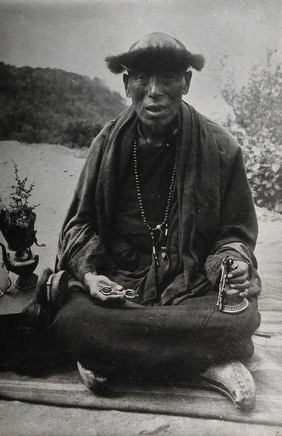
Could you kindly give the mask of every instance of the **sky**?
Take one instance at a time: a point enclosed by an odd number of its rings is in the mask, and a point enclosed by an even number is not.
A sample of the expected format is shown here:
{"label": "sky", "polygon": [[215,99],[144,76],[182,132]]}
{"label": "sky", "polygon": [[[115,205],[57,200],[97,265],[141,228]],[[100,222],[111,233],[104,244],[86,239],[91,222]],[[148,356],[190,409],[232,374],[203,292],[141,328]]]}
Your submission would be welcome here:
{"label": "sky", "polygon": [[[209,116],[220,116],[227,110],[219,94],[223,83],[232,76],[238,86],[245,83],[253,66],[263,61],[267,47],[276,50],[276,57],[282,61],[282,0],[87,0],[0,0],[0,61],[17,66],[45,67],[56,68],[102,79],[110,88],[119,92],[125,97],[121,76],[115,76],[107,70],[104,60],[107,55],[117,54],[128,50],[131,45],[145,34],[156,31],[168,33],[183,42],[188,50],[194,53],[202,53],[206,59],[206,65],[202,72],[193,74],[191,89],[186,100],[202,112]],[[221,67],[224,58],[226,68]]]}

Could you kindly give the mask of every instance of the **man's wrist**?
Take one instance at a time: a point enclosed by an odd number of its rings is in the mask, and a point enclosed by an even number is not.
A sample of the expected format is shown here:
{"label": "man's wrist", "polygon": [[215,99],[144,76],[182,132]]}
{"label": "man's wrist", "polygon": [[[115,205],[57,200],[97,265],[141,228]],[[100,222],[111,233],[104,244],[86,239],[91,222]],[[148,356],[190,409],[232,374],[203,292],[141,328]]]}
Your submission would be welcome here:
{"label": "man's wrist", "polygon": [[97,271],[90,271],[86,273],[85,272],[84,279],[84,283],[87,287],[87,284],[91,278],[93,276],[97,276],[97,274],[98,276]]}

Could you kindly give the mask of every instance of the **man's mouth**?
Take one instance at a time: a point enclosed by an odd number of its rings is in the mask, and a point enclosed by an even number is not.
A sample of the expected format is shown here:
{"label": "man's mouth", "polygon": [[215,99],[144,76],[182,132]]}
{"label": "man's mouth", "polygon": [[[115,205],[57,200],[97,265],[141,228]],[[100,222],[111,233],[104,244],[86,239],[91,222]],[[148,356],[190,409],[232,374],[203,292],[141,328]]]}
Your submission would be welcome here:
{"label": "man's mouth", "polygon": [[150,105],[146,106],[146,110],[152,113],[158,113],[164,111],[167,107],[166,105],[158,104],[153,104],[155,105]]}

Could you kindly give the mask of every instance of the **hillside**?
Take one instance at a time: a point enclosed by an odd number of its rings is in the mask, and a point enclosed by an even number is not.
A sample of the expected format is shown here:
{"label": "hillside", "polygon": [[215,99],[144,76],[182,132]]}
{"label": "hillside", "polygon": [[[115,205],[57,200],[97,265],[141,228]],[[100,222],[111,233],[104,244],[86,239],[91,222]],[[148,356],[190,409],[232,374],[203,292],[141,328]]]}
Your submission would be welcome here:
{"label": "hillside", "polygon": [[0,63],[0,140],[17,140],[29,143],[40,142],[47,142],[79,147],[88,146],[91,140],[99,131],[105,122],[113,118],[125,108],[125,102],[119,94],[108,89],[99,78],[90,79],[89,77],[61,70],[46,68],[36,68],[26,67],[20,68]]}

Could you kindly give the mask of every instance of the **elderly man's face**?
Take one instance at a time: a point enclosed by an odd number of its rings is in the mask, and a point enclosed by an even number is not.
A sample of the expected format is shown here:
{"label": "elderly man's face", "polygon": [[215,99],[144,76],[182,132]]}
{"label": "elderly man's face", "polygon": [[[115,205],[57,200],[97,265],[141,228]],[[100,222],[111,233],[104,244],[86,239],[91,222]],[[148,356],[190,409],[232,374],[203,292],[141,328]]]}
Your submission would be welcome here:
{"label": "elderly man's face", "polygon": [[188,93],[191,77],[191,72],[181,73],[176,72],[156,73],[136,73],[128,75],[124,74],[124,83],[127,97],[131,97],[136,112],[144,128],[146,128],[156,133],[162,133],[168,127],[175,117],[180,107],[183,95]]}

